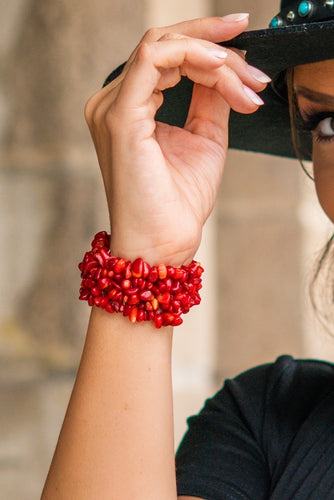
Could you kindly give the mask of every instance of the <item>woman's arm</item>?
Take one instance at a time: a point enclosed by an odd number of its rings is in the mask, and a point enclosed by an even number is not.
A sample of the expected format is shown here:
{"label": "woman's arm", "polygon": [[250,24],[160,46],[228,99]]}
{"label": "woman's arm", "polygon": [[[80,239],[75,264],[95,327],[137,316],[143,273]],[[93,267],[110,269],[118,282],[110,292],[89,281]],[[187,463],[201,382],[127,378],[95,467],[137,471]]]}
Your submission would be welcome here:
{"label": "woman's arm", "polygon": [[84,351],[77,378],[48,478],[42,498],[59,499],[153,499],[169,500],[176,498],[174,460],[172,393],[170,361],[171,355],[172,329],[165,328],[158,331],[148,322],[133,325],[120,314],[110,314],[95,308],[91,316]]}
{"label": "woman's arm", "polygon": [[[219,47],[213,43],[234,37],[247,27],[247,16],[235,18],[216,18],[195,20],[148,32],[135,50],[121,75],[90,99],[86,107],[86,117],[97,153],[108,201],[111,225],[111,250],[113,254],[132,260],[140,256],[153,265],[161,262],[177,266],[190,263],[200,243],[202,228],[214,205],[223,169],[227,147],[229,107],[244,113],[255,111],[260,103],[255,93],[266,87],[238,53]],[[172,500],[176,498],[171,377],[171,355],[172,333],[170,328],[155,329],[148,321],[134,325],[119,314],[108,314],[101,310],[93,309],[79,371],[42,497],[44,499]],[[196,83],[186,126],[182,129],[155,122],[155,114],[162,101],[162,90],[177,83],[184,74]]]}

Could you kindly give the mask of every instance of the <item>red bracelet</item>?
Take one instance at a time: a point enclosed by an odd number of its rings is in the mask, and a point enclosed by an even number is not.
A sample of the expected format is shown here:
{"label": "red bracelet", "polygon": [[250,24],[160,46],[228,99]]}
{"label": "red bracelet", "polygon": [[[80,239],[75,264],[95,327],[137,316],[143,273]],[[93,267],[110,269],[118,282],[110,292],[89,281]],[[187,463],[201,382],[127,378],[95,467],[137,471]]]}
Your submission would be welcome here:
{"label": "red bracelet", "polygon": [[92,243],[92,250],[86,253],[83,260],[79,265],[82,280],[80,291],[80,300],[87,300],[90,306],[94,305],[104,309],[110,313],[119,312],[128,317],[132,323],[152,320],[157,328],[170,325],[175,326],[180,325],[183,321],[180,314],[187,313],[192,306],[200,303],[201,299],[198,292],[202,286],[201,276],[204,270],[198,262],[192,261],[188,267],[184,265],[179,268],[162,264],[152,267],[142,259],[138,258],[133,262],[112,255],[109,249],[110,243],[110,235],[103,231],[96,234]]}

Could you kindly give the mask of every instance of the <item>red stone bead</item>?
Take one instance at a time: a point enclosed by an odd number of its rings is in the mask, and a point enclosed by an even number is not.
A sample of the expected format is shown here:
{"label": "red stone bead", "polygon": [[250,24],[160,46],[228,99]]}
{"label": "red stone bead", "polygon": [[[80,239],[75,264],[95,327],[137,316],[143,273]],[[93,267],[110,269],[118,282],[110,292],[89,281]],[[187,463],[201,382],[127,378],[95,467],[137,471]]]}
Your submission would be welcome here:
{"label": "red stone bead", "polygon": [[129,260],[126,264],[124,271],[124,275],[125,279],[129,280],[132,276],[132,265],[130,261]]}
{"label": "red stone bead", "polygon": [[120,284],[115,281],[117,280],[113,279],[111,282],[111,285],[118,290],[121,290],[122,288]]}
{"label": "red stone bead", "polygon": [[95,268],[97,268],[97,262],[92,260],[93,261],[88,262],[85,266],[84,269],[84,273],[86,274],[90,271]]}
{"label": "red stone bead", "polygon": [[156,316],[155,314],[154,321],[155,325],[158,329],[162,327],[163,321],[162,315],[161,314],[157,314]]}
{"label": "red stone bead", "polygon": [[172,325],[175,319],[175,318],[174,314],[168,312],[164,312],[163,314],[162,312],[163,323],[166,325]]}
{"label": "red stone bead", "polygon": [[160,310],[162,310],[159,312],[173,312],[171,311],[170,311],[170,307],[171,307],[169,303],[159,303]]}
{"label": "red stone bead", "polygon": [[156,266],[153,266],[150,271],[149,273],[148,280],[149,281],[152,283],[155,283],[157,280],[159,276],[158,270]]}
{"label": "red stone bead", "polygon": [[101,278],[98,282],[98,288],[102,290],[110,286],[112,281],[107,278]]}
{"label": "red stone bead", "polygon": [[138,295],[135,294],[130,296],[127,302],[127,304],[132,305],[138,304],[140,301],[140,299]]}
{"label": "red stone bead", "polygon": [[91,280],[93,279],[87,278],[89,279],[84,279],[82,282],[83,286],[86,288],[91,288],[95,286],[95,281]]}
{"label": "red stone bead", "polygon": [[91,294],[95,297],[96,297],[100,295],[100,292],[98,288],[97,287],[93,287],[91,290]]}
{"label": "red stone bead", "polygon": [[112,304],[112,306],[115,312],[119,312],[120,311],[120,307],[121,307],[119,303],[115,301],[113,301]]}
{"label": "red stone bead", "polygon": [[79,299],[82,300],[88,300],[88,299],[90,295],[90,291],[88,290],[84,290],[80,292],[80,294]]}
{"label": "red stone bead", "polygon": [[183,278],[183,271],[179,268],[175,268],[174,270],[174,274],[173,279],[176,280],[181,280],[179,279]]}
{"label": "red stone bead", "polygon": [[122,259],[117,260],[119,261],[115,264],[114,270],[113,268],[115,274],[121,273],[124,270],[126,263],[125,259],[120,258]]}
{"label": "red stone bead", "polygon": [[92,246],[93,248],[99,246],[109,246],[109,237],[106,231],[102,231],[98,233],[97,233],[94,238],[92,244]]}
{"label": "red stone bead", "polygon": [[174,295],[175,294],[179,293],[181,290],[181,285],[179,281],[173,281],[171,289],[171,291]]}
{"label": "red stone bead", "polygon": [[108,294],[108,298],[112,300],[114,300],[115,297],[118,292],[118,290],[114,288],[115,289],[110,290]]}
{"label": "red stone bead", "polygon": [[104,260],[101,254],[100,253],[96,253],[95,256],[95,258],[98,262],[100,266],[103,266],[104,264]]}
{"label": "red stone bead", "polygon": [[178,326],[182,324],[183,322],[182,318],[178,316],[176,316],[172,324],[172,326]]}
{"label": "red stone bead", "polygon": [[122,279],[121,285],[122,289],[129,289],[131,286],[131,281],[128,279],[124,279],[123,281]]}
{"label": "red stone bead", "polygon": [[175,313],[179,312],[181,305],[179,301],[175,300],[174,299],[171,303],[172,308]]}
{"label": "red stone bead", "polygon": [[169,278],[173,278],[174,277],[175,269],[173,266],[166,266],[167,270],[167,275]]}
{"label": "red stone bead", "polygon": [[131,306],[127,304],[124,306],[123,315],[125,316],[129,316],[130,313],[132,309],[132,306]]}
{"label": "red stone bead", "polygon": [[106,248],[101,248],[100,251],[100,253],[102,257],[105,262],[109,261],[111,257],[110,254]]}
{"label": "red stone bead", "polygon": [[139,258],[137,258],[132,264],[132,276],[136,278],[141,278],[143,273],[143,259]]}
{"label": "red stone bead", "polygon": [[135,307],[130,311],[129,318],[132,323],[135,323],[137,320],[137,315],[138,311],[137,307]]}
{"label": "red stone bead", "polygon": [[145,311],[141,310],[139,310],[137,314],[137,322],[140,322],[144,320],[145,318]]}
{"label": "red stone bead", "polygon": [[141,291],[139,294],[140,299],[143,301],[147,301],[151,300],[152,296],[152,292],[148,290],[144,291]]}
{"label": "red stone bead", "polygon": [[163,294],[158,296],[157,299],[160,304],[169,304],[170,300],[171,300],[171,296],[169,292],[167,292]]}
{"label": "red stone bead", "polygon": [[102,273],[102,269],[100,268],[95,268],[91,270],[91,274],[90,272],[92,278],[96,280],[100,279],[101,273]]}
{"label": "red stone bead", "polygon": [[158,271],[159,279],[162,280],[166,278],[167,276],[167,270],[166,266],[162,263],[158,264]]}
{"label": "red stone bead", "polygon": [[151,269],[148,263],[144,261],[143,260],[143,264],[142,277],[145,279],[149,276],[150,270]]}

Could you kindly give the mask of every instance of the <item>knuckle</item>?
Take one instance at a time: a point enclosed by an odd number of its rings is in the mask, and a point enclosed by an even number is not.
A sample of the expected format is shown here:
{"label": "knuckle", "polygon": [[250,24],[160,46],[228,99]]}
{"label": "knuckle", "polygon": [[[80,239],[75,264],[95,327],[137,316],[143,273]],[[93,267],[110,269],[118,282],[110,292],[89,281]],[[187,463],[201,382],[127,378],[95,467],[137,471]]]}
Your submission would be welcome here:
{"label": "knuckle", "polygon": [[138,48],[135,59],[140,62],[151,58],[152,54],[152,43],[148,42],[142,42]]}
{"label": "knuckle", "polygon": [[177,40],[187,38],[182,35],[178,33],[169,32],[164,34],[159,38],[159,42],[160,41]]}
{"label": "knuckle", "polygon": [[91,126],[93,122],[94,112],[96,108],[96,94],[95,94],[89,98],[84,107],[84,115],[86,122],[89,125],[87,126]]}
{"label": "knuckle", "polygon": [[142,39],[143,42],[150,41],[155,41],[159,39],[161,35],[162,31],[161,28],[150,27],[145,33]]}

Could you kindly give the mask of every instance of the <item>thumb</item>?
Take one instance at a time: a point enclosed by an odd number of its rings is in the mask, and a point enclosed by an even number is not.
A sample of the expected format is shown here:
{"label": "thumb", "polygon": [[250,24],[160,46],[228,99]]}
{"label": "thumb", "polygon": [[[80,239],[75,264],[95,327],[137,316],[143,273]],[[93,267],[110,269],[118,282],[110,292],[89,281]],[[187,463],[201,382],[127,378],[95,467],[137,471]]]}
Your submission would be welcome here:
{"label": "thumb", "polygon": [[220,145],[227,150],[228,138],[228,122],[230,111],[230,107],[222,96],[217,90],[203,86],[195,83],[194,86],[191,103],[186,121],[185,128],[191,132],[209,139]]}

